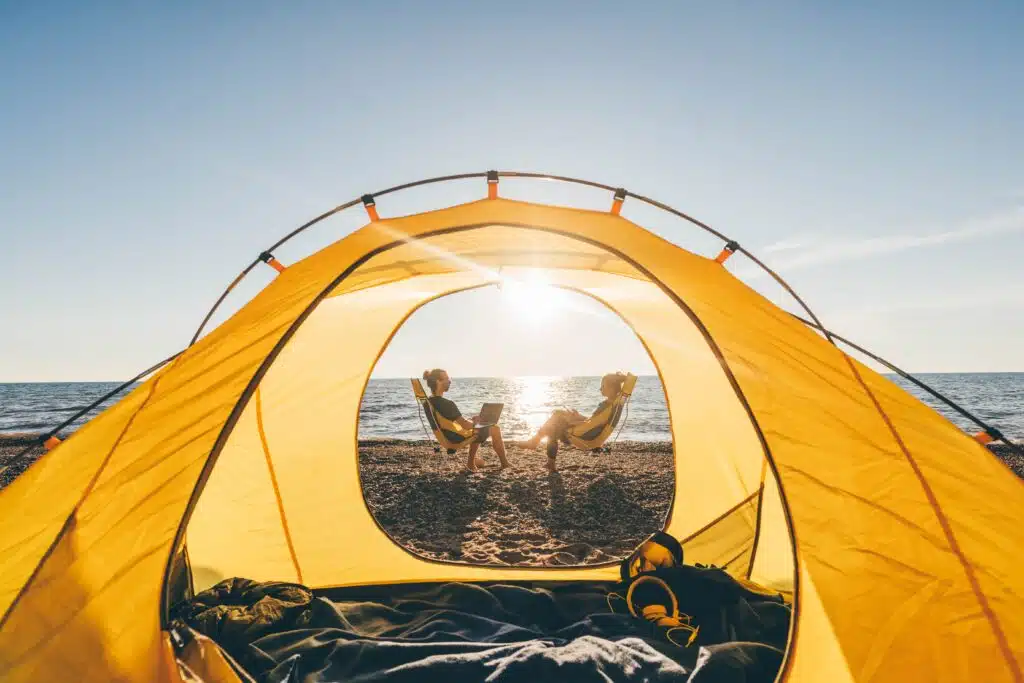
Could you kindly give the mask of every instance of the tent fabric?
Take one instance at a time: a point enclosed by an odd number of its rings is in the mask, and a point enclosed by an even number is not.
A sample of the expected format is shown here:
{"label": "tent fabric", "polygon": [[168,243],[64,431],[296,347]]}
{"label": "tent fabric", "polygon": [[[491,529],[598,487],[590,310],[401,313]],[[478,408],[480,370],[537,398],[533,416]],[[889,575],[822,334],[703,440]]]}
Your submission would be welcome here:
{"label": "tent fabric", "polygon": [[359,488],[356,439],[359,403],[374,364],[401,323],[420,306],[446,295],[529,272],[603,302],[629,324],[653,357],[665,388],[675,449],[676,494],[665,529],[684,542],[687,561],[728,564],[729,572],[796,593],[794,626],[782,678],[787,681],[1024,681],[1024,530],[1015,516],[1024,506],[1024,486],[986,450],[930,409],[840,350],[707,258],[692,254],[614,214],[491,199],[416,215],[374,222],[290,267],[233,316],[30,468],[0,494],[0,678],[6,681],[59,680],[72,670],[78,680],[172,680],[173,662],[161,630],[167,568],[174,549],[186,540],[197,590],[233,574],[261,580],[301,581],[315,587],[451,580],[563,580],[615,578],[615,566],[531,569],[432,562],[399,548],[372,519]]}

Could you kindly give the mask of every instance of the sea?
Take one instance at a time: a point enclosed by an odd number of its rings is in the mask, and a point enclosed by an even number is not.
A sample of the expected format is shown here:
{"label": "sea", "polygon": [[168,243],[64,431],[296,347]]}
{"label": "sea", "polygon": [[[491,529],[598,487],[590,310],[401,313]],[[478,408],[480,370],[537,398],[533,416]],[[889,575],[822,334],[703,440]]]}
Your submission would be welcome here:
{"label": "sea", "polygon": [[[589,414],[599,402],[599,377],[515,377],[511,378],[455,378],[448,396],[458,404],[467,415],[475,413],[484,401],[496,401],[506,404],[500,423],[507,438],[523,438],[541,425],[553,409],[567,407]],[[119,383],[0,383],[0,434],[46,432],[116,387]],[[916,377],[1017,441],[1024,441],[1024,373],[953,373],[947,374],[921,374]],[[360,415],[359,436],[363,439],[381,438],[420,439],[427,438],[407,379],[372,379],[363,398]],[[639,377],[626,420],[618,437],[623,440],[670,441],[667,407],[659,379],[655,376]],[[967,431],[976,432],[976,427],[954,411],[895,375],[892,379]],[[66,435],[116,401],[120,394],[107,400],[72,423],[61,433]]]}

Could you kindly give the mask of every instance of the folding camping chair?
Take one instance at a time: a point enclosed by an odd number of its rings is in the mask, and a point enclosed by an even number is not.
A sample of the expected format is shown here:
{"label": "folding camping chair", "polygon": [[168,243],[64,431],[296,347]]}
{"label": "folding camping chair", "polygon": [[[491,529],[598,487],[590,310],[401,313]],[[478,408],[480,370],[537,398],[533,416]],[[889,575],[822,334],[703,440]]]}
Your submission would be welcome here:
{"label": "folding camping chair", "polygon": [[[440,452],[443,447],[449,455],[454,454],[460,449],[472,443],[476,434],[476,429],[467,429],[455,422],[447,419],[435,411],[419,379],[412,378],[411,383],[416,400],[422,412],[420,417],[422,426],[423,414],[430,428],[429,432],[424,424],[424,432],[432,434],[438,445],[434,447],[434,452]],[[450,432],[462,437],[461,441],[453,441],[446,437],[445,432]]]}
{"label": "folding camping chair", "polygon": [[579,449],[595,452],[610,452],[610,447],[604,447],[605,443],[618,426],[624,415],[628,415],[628,404],[637,381],[637,376],[630,373],[626,377],[619,392],[606,408],[586,421],[571,427],[566,434],[566,440],[572,445]]}

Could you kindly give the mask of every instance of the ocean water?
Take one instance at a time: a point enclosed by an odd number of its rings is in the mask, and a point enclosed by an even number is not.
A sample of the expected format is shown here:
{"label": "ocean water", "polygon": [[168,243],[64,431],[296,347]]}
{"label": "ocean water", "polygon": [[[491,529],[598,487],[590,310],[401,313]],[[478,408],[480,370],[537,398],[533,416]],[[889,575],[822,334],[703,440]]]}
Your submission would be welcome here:
{"label": "ocean water", "polygon": [[[484,402],[500,402],[505,404],[500,421],[503,434],[508,438],[527,438],[558,408],[574,408],[586,415],[592,413],[603,399],[600,393],[600,377],[578,377],[455,378],[446,396],[457,403],[465,416],[476,414]],[[360,421],[359,438],[390,437],[408,439],[426,439],[408,378],[371,380],[363,399]],[[637,382],[619,438],[626,440],[670,441],[667,406],[661,384],[657,376],[640,376]]]}
{"label": "ocean water", "polygon": [[[921,373],[913,376],[967,410],[988,424],[1001,430],[1009,438],[1015,441],[1024,441],[1024,373],[983,373],[957,374]],[[950,419],[953,423],[972,434],[980,431],[974,424],[915,386],[899,377],[889,377],[897,384]]]}
{"label": "ocean water", "polygon": [[[600,401],[598,377],[519,377],[515,378],[455,378],[449,395],[467,415],[475,413],[486,400],[506,403],[501,422],[504,433],[510,438],[525,437],[543,423],[553,409],[570,406],[588,415]],[[118,383],[25,383],[21,384],[0,384],[0,433],[47,431],[93,401],[116,387]],[[1024,441],[1024,373],[921,374],[918,378],[998,428],[1013,440]],[[375,379],[370,382],[361,404],[359,438],[425,439],[408,379]],[[639,377],[626,421],[619,438],[627,440],[669,441],[669,423],[663,391],[657,376]],[[969,432],[977,431],[971,423],[912,385],[894,376],[896,382]],[[115,401],[116,396],[72,424],[64,433],[70,432]]]}

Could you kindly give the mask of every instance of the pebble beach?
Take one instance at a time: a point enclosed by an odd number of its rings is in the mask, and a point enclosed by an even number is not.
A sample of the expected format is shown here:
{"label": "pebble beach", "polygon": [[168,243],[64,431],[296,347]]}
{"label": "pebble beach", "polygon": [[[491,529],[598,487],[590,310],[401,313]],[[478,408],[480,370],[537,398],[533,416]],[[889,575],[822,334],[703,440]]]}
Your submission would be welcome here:
{"label": "pebble beach", "polygon": [[564,447],[558,457],[558,472],[550,475],[545,469],[545,452],[508,448],[509,468],[499,471],[497,458],[487,445],[480,450],[485,465],[478,474],[464,469],[464,454],[435,453],[428,442],[401,442],[381,440],[360,443],[360,476],[369,507],[381,526],[400,544],[431,559],[503,565],[549,566],[605,563],[625,556],[647,535],[662,528],[672,500],[674,484],[671,443],[618,442],[610,454],[592,454]]}

